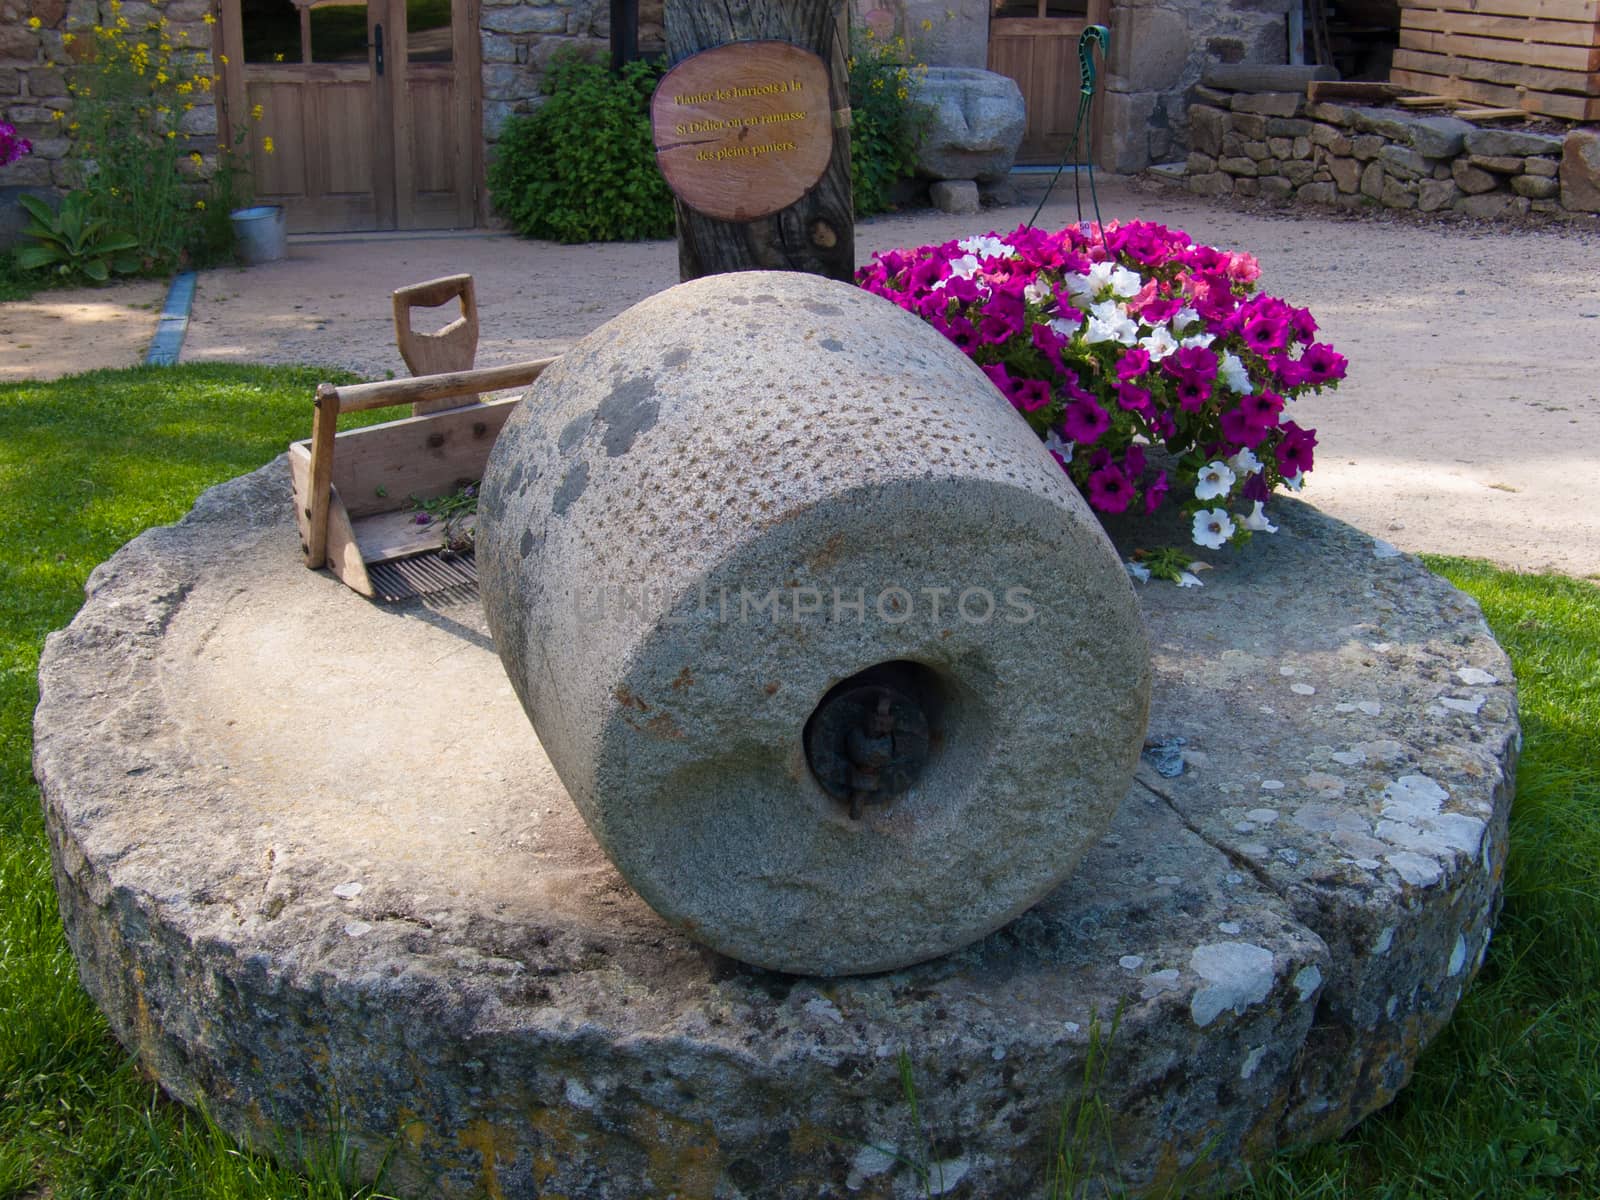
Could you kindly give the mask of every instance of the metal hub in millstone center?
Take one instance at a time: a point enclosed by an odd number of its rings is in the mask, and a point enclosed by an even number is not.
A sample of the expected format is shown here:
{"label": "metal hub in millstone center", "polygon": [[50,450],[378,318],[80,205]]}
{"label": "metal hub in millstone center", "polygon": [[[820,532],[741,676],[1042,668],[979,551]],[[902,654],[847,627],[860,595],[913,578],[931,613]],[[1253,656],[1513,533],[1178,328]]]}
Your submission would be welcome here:
{"label": "metal hub in millstone center", "polygon": [[930,728],[926,689],[914,664],[886,663],[850,677],[829,691],[807,722],[804,735],[808,763],[815,778],[827,793],[847,805],[852,819],[859,819],[866,804],[890,804],[917,782],[929,758]]}

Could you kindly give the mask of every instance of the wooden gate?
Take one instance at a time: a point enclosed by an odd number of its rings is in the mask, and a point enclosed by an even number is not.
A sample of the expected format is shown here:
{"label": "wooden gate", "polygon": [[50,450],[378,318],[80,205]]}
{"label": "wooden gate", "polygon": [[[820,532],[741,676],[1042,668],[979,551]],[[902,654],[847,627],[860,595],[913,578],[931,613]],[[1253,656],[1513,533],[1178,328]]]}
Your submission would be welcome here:
{"label": "wooden gate", "polygon": [[[1027,110],[1027,127],[1017,160],[1019,164],[1056,163],[1071,141],[1078,106],[1081,83],[1077,52],[1079,37],[1088,24],[1107,24],[1111,0],[1090,0],[1085,4],[1058,3],[1053,0],[1012,0],[996,5],[989,29],[988,68],[1016,80],[1022,92]],[[1079,157],[1088,161],[1087,147]]]}
{"label": "wooden gate", "polygon": [[246,131],[257,202],[284,205],[290,230],[304,232],[473,227],[482,129],[477,66],[477,0],[223,0],[222,22],[227,139]]}

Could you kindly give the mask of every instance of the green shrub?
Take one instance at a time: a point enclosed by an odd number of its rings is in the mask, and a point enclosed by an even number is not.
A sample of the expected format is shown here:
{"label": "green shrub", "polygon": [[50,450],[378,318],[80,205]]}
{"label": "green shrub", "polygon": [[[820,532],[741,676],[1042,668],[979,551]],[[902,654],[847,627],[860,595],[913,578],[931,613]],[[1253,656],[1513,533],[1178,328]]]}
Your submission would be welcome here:
{"label": "green shrub", "polygon": [[656,64],[636,60],[615,76],[605,66],[572,55],[554,60],[544,82],[549,98],[531,115],[513,117],[505,123],[487,179],[495,207],[521,235],[567,242],[638,240],[671,236],[674,228],[673,199],[655,161],[648,111],[652,91],[663,70]]}
{"label": "green shrub", "polygon": [[849,60],[851,112],[851,172],[856,216],[862,216],[889,211],[895,184],[913,173],[916,147],[923,125],[911,104],[911,95],[926,70],[905,38],[879,39],[869,30],[852,33],[852,52]]}

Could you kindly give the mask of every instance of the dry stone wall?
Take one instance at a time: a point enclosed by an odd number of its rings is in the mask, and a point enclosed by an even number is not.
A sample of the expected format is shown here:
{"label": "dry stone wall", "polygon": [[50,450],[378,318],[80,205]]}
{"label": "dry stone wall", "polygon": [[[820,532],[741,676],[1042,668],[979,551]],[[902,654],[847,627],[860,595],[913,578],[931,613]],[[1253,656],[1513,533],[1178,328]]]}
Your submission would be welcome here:
{"label": "dry stone wall", "polygon": [[[492,145],[498,138],[501,127],[510,116],[531,112],[541,103],[543,77],[552,59],[563,53],[576,53],[607,60],[610,53],[610,8],[608,0],[482,0],[479,24],[485,141]],[[664,51],[663,0],[642,0],[640,7],[639,48],[646,53]]]}
{"label": "dry stone wall", "polygon": [[1189,112],[1190,149],[1186,177],[1188,190],[1204,195],[1262,197],[1349,209],[1377,206],[1430,213],[1448,210],[1479,218],[1600,211],[1600,130],[1551,133],[1480,126],[1453,116],[1310,102],[1297,93],[1228,93],[1201,87]]}
{"label": "dry stone wall", "polygon": [[1116,0],[1112,12],[1112,39],[1101,103],[1104,115],[1100,167],[1125,174],[1181,156],[1185,148],[1185,128],[1191,93],[1206,66],[1215,63],[1277,64],[1286,61],[1288,0],[1225,0],[1221,3],[1205,3],[1200,0]]}

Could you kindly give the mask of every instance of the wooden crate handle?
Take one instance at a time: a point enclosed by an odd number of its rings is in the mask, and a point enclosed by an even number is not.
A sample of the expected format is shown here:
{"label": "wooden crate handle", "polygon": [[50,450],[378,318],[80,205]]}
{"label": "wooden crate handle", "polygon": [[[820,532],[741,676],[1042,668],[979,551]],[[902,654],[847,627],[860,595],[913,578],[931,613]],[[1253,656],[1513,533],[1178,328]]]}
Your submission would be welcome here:
{"label": "wooden crate handle", "polygon": [[356,412],[416,402],[473,396],[483,392],[528,385],[559,359],[550,357],[480,369],[344,386],[322,383],[316,389],[312,430],[309,494],[305,499],[308,528],[306,543],[306,564],[313,569],[323,566],[327,558],[328,524],[338,417],[343,412]]}

